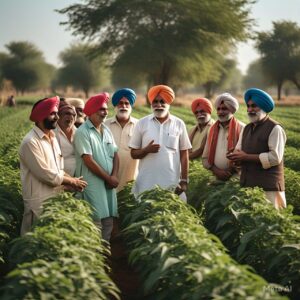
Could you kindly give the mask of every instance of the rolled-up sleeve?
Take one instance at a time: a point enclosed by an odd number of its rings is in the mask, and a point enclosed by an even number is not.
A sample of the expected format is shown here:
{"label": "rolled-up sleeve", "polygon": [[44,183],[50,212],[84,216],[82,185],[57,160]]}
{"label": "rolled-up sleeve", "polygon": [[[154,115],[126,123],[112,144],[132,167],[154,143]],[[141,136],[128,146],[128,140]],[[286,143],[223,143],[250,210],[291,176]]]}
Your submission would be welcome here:
{"label": "rolled-up sleeve", "polygon": [[259,154],[259,158],[263,168],[267,169],[280,164],[283,158],[285,145],[286,141],[286,135],[283,129],[280,125],[276,125],[271,132],[268,141],[269,152],[264,152]]}
{"label": "rolled-up sleeve", "polygon": [[77,130],[74,137],[74,146],[76,150],[80,157],[85,154],[91,155],[93,154],[92,149],[92,148],[89,137],[85,131],[83,131]]}
{"label": "rolled-up sleeve", "polygon": [[23,145],[21,152],[21,157],[26,164],[28,168],[36,178],[37,178],[42,182],[48,185],[53,187],[58,186],[62,184],[64,175],[64,171],[50,168],[46,161],[44,157],[44,153],[40,151],[40,146],[34,142],[30,142],[32,143],[27,143]]}

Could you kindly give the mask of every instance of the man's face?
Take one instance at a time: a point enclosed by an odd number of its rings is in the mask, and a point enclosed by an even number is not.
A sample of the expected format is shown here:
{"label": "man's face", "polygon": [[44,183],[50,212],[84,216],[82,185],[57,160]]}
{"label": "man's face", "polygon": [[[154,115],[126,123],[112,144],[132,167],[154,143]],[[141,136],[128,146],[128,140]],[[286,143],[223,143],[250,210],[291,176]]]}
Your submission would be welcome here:
{"label": "man's face", "polygon": [[156,118],[164,118],[168,115],[169,111],[170,105],[166,103],[165,102],[162,98],[161,96],[157,96],[153,101],[151,105],[152,106],[152,110]]}
{"label": "man's face", "polygon": [[252,123],[256,123],[263,119],[266,115],[266,113],[262,110],[251,100],[249,100],[247,104],[247,110],[249,121]]}
{"label": "man's face", "polygon": [[59,126],[63,129],[65,128],[69,128],[73,127],[74,124],[76,119],[76,114],[71,108],[63,110],[60,114],[59,112],[59,118],[58,122]]}
{"label": "man's face", "polygon": [[51,129],[55,129],[56,128],[59,117],[58,114],[58,110],[56,107],[53,112],[50,113],[48,117],[43,120],[43,124],[45,128],[51,130]]}
{"label": "man's face", "polygon": [[217,112],[218,118],[220,122],[225,122],[231,119],[233,115],[229,110],[226,105],[222,102],[221,102],[217,108]]}
{"label": "man's face", "polygon": [[119,102],[117,106],[115,108],[115,112],[118,118],[124,120],[128,120],[131,114],[132,110],[132,108],[128,99],[124,97],[119,101]]}
{"label": "man's face", "polygon": [[199,108],[198,107],[194,113],[195,116],[198,123],[198,124],[203,125],[210,121],[211,115],[202,109]]}
{"label": "man's face", "polygon": [[100,124],[104,122],[108,114],[108,107],[106,103],[104,103],[102,107],[96,112],[90,116],[91,121],[94,123]]}

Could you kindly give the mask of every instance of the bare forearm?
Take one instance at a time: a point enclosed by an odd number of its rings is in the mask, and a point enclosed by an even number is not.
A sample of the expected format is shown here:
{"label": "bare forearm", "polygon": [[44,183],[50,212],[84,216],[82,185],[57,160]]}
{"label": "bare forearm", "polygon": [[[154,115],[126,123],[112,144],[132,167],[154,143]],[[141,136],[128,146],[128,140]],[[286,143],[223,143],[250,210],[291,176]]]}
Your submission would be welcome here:
{"label": "bare forearm", "polygon": [[84,163],[89,170],[97,176],[101,178],[102,180],[107,181],[109,180],[110,175],[103,170],[95,161],[92,157],[93,156],[88,155],[84,155],[82,156]]}
{"label": "bare forearm", "polygon": [[131,157],[134,159],[141,159],[145,157],[148,153],[149,152],[146,152],[145,148],[140,148],[142,149],[131,149]]}
{"label": "bare forearm", "polygon": [[189,155],[188,150],[181,150],[180,153],[181,170],[181,178],[186,179],[188,178],[189,160]]}
{"label": "bare forearm", "polygon": [[113,169],[111,175],[112,176],[117,176],[117,175],[119,168],[119,158],[118,153],[115,153],[113,161]]}

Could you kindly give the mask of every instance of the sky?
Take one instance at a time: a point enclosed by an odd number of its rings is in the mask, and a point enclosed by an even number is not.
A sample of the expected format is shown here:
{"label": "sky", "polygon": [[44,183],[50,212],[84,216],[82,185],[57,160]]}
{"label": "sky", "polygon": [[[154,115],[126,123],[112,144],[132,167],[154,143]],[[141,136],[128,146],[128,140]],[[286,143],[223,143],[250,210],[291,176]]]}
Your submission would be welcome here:
{"label": "sky", "polygon": [[[70,4],[82,2],[78,0],[0,0],[0,52],[6,52],[5,45],[13,41],[28,41],[33,43],[42,51],[47,62],[59,66],[60,64],[59,53],[70,46],[70,42],[76,42],[77,40],[65,26],[59,25],[60,22],[67,20],[65,16],[55,12],[55,9],[60,9],[69,6]],[[272,30],[272,21],[288,20],[296,22],[300,25],[300,0],[258,0],[255,4],[251,6],[251,16],[254,21],[256,31],[267,31]],[[254,41],[249,40],[245,43],[239,43],[237,46],[237,51],[236,55],[239,69],[245,74],[250,63],[259,57],[258,53],[254,48]]]}

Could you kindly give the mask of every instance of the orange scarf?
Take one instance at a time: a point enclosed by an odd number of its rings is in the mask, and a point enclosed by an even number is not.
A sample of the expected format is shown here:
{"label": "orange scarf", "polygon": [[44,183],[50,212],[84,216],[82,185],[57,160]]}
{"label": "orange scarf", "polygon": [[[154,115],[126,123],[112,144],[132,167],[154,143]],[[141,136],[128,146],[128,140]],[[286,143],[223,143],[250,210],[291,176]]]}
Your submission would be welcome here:
{"label": "orange scarf", "polygon": [[[220,121],[216,121],[214,125],[212,125],[208,138],[208,163],[213,166],[215,157],[216,149],[218,138]],[[230,151],[234,149],[238,141],[240,132],[241,131],[241,127],[238,121],[233,117],[232,117],[229,123],[228,136],[228,145],[227,150]]]}

